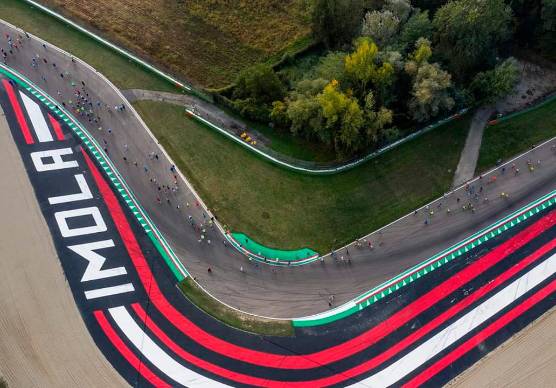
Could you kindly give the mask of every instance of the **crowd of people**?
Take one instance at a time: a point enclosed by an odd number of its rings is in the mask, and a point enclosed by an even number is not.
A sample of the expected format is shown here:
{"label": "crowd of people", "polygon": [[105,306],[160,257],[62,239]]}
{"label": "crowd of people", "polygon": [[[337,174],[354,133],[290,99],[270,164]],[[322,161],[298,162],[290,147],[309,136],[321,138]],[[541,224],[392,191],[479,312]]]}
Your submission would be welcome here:
{"label": "crowd of people", "polygon": [[[4,64],[9,65],[18,55],[28,59],[29,73],[34,75],[52,95],[55,87],[56,100],[63,108],[79,118],[80,122],[89,127],[96,137],[102,139],[103,150],[114,158],[119,153],[127,168],[143,168],[144,174],[152,189],[152,197],[159,206],[172,206],[196,234],[199,244],[211,245],[219,238],[227,248],[226,240],[215,228],[216,221],[204,208],[191,192],[182,192],[177,170],[174,165],[164,166],[166,158],[162,158],[157,151],[146,152],[139,147],[134,147],[130,150],[129,144],[133,144],[128,134],[106,123],[117,123],[123,121],[128,113],[125,102],[106,102],[88,86],[85,81],[77,77],[79,64],[74,57],[69,56],[64,63],[57,63],[53,58],[59,61],[61,55],[51,55],[52,49],[41,43],[42,49],[38,52],[31,52],[24,50],[27,41],[33,39],[26,32],[17,34],[5,34],[0,46],[0,52]],[[486,179],[481,175],[477,180],[465,185],[463,189],[446,194],[441,199],[413,212],[415,217],[422,215],[422,223],[426,227],[443,214],[452,218],[457,213],[476,213],[480,206],[489,206],[491,197],[499,197],[505,200],[511,198],[507,191],[498,192],[498,179],[506,176],[510,179],[521,174],[520,169],[514,161],[510,166],[512,173],[507,175],[507,165],[502,165]],[[356,241],[351,245],[335,251],[331,251],[330,256],[335,263],[343,265],[351,265],[352,259],[349,248],[374,250],[376,245],[380,247],[384,242],[383,232],[379,231]],[[532,174],[541,167],[541,159],[526,161],[527,170]],[[552,144],[550,149],[556,156],[556,144]],[[332,306],[334,298],[331,294],[327,303]],[[248,262],[252,265],[258,265],[249,257]],[[243,274],[245,270],[242,264],[239,269]],[[355,256],[364,256],[368,254],[358,254]],[[210,266],[207,272],[212,273]],[[116,129],[117,136],[113,135]]]}

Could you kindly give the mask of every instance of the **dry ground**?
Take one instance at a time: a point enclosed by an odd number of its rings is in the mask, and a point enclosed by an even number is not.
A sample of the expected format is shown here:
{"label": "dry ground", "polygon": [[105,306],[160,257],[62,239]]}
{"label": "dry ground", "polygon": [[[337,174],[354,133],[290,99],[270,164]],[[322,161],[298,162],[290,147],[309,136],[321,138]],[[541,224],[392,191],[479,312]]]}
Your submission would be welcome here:
{"label": "dry ground", "polygon": [[231,82],[240,70],[256,62],[264,61],[283,52],[289,47],[306,39],[310,31],[306,0],[99,0],[38,0],[41,2],[98,31],[102,34],[180,75],[195,84],[205,87],[222,87]]}
{"label": "dry ground", "polygon": [[542,388],[554,387],[556,380],[556,311],[554,308],[536,321],[499,347],[453,381],[452,387],[467,387],[471,388],[478,387],[533,387]]}
{"label": "dry ground", "polygon": [[0,107],[0,177],[0,215],[0,334],[0,376],[12,387],[121,387],[127,384],[99,351],[88,332],[74,301],[55,251],[49,230],[42,215],[18,152]]}

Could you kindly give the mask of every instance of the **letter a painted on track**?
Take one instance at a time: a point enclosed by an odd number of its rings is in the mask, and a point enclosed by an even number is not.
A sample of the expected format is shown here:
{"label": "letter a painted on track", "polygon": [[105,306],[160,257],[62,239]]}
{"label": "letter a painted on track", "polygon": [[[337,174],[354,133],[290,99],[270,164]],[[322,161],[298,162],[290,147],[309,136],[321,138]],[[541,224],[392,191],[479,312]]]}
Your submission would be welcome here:
{"label": "letter a painted on track", "polygon": [[101,241],[68,246],[68,248],[76,253],[89,262],[89,263],[80,282],[87,282],[87,281],[103,279],[128,274],[124,267],[111,268],[102,270],[102,267],[106,260],[106,258],[93,251],[108,248],[115,246],[113,240],[110,239]]}
{"label": "letter a painted on track", "polygon": [[[60,169],[73,168],[78,167],[78,162],[73,160],[69,161],[65,161],[62,159],[62,155],[68,155],[73,154],[72,148],[64,148],[62,149],[57,149],[42,151],[35,152],[31,153],[31,157],[35,167],[38,172],[58,170]],[[52,158],[52,163],[46,163],[42,160],[47,158]]]}

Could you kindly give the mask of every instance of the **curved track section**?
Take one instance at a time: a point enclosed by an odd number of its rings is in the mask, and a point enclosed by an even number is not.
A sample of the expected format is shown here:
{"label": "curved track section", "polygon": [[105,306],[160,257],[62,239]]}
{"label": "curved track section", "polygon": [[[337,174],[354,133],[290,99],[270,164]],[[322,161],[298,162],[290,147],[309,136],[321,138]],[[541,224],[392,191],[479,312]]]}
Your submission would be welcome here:
{"label": "curved track section", "polygon": [[181,295],[175,286],[175,277],[136,218],[117,194],[118,188],[110,185],[110,178],[96,165],[88,151],[66,125],[15,83],[1,79],[0,99],[42,212],[50,229],[59,258],[84,321],[97,345],[116,369],[131,385],[182,386],[343,386],[438,385],[446,382],[556,303],[556,210],[547,205],[513,227],[413,282],[412,286],[393,292],[360,312],[335,322],[315,327],[296,328],[294,337],[274,337],[254,335],[233,329],[204,314]]}

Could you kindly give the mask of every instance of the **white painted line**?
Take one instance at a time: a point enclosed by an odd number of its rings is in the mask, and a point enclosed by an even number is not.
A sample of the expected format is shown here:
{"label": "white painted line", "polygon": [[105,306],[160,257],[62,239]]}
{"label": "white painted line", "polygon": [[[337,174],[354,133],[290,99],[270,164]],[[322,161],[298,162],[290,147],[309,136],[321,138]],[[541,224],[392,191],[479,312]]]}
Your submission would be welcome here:
{"label": "white painted line", "polygon": [[85,179],[83,174],[76,174],[74,176],[76,180],[79,187],[80,192],[75,194],[71,194],[58,196],[54,197],[49,197],[48,200],[51,205],[84,200],[90,199],[94,198]]}
{"label": "white painted line", "polygon": [[119,328],[133,344],[143,355],[147,359],[157,368],[167,376],[178,383],[188,387],[227,387],[227,386],[197,373],[187,368],[176,361],[155,343],[139,326],[131,316],[124,306],[123,306],[108,309],[110,314]]}
{"label": "white painted line", "polygon": [[20,93],[21,97],[32,123],[33,128],[38,138],[39,142],[50,142],[54,140],[51,134],[42,112],[38,104],[32,100],[24,93],[21,90]]}
{"label": "white painted line", "polygon": [[368,385],[374,387],[387,387],[394,384],[401,379],[441,352],[492,317],[500,311],[553,275],[556,271],[556,253],[542,263],[531,270],[454,322],[406,355],[384,369],[352,386]]}
{"label": "white painted line", "polygon": [[120,285],[118,286],[108,287],[87,291],[85,291],[85,295],[87,300],[103,297],[120,294],[131,292],[135,290],[133,285],[130,283]]}

